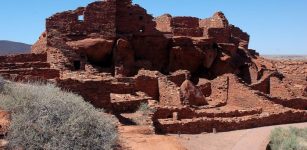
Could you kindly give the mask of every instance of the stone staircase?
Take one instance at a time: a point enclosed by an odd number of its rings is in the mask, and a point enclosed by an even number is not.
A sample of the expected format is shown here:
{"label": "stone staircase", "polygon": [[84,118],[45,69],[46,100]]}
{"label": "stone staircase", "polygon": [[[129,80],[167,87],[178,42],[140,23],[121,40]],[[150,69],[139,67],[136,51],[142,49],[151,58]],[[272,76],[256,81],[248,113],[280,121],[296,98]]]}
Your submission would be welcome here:
{"label": "stone staircase", "polygon": [[50,65],[47,61],[47,55],[45,54],[19,54],[21,55],[1,56],[0,57],[0,75],[5,78],[8,79],[19,81],[23,80],[36,79],[44,80],[58,78],[60,75],[59,71],[54,69],[50,69]]}

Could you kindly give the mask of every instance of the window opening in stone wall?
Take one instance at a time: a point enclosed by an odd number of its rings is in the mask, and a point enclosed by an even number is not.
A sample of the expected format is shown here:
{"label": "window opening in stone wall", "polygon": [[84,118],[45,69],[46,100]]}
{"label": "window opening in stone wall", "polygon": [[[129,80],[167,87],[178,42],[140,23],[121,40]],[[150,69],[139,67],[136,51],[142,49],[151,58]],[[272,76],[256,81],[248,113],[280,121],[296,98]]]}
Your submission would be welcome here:
{"label": "window opening in stone wall", "polygon": [[139,32],[141,33],[145,32],[145,27],[144,26],[140,28]]}
{"label": "window opening in stone wall", "polygon": [[83,22],[84,20],[84,15],[79,15],[78,17],[78,21]]}
{"label": "window opening in stone wall", "polygon": [[87,58],[87,57],[85,53],[82,53],[81,52],[80,57],[82,60],[86,60]]}
{"label": "window opening in stone wall", "polygon": [[145,18],[143,16],[139,16],[139,20],[141,21]]}
{"label": "window opening in stone wall", "polygon": [[80,70],[81,68],[81,62],[79,61],[74,61],[73,63],[75,71],[76,70]]}

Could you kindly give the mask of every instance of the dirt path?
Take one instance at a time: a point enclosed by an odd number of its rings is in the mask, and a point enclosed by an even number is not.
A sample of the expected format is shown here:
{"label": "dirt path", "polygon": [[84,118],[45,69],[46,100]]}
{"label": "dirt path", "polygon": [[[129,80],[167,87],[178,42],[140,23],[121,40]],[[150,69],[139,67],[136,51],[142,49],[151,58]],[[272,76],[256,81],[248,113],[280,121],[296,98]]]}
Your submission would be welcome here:
{"label": "dirt path", "polygon": [[301,128],[307,127],[307,123],[299,123],[297,124],[293,124],[273,126],[264,127],[252,129],[242,130],[212,134],[181,135],[157,135],[153,134],[152,130],[147,126],[123,126],[119,127],[120,133],[120,138],[125,150],[265,150],[269,140],[268,140],[271,130],[277,127],[287,127],[291,126]]}
{"label": "dirt path", "polygon": [[[301,123],[297,124],[293,124],[274,126],[264,127],[252,129],[242,130],[212,134],[189,135],[181,135],[180,140],[181,143],[189,150],[265,150],[269,140],[268,140],[271,130],[277,127],[287,127],[291,126],[300,128],[307,127],[307,123]],[[174,135],[172,136],[177,136],[178,138],[178,135]]]}
{"label": "dirt path", "polygon": [[122,143],[123,149],[128,150],[186,150],[179,142],[178,138],[173,136],[161,135],[157,135],[153,134],[151,130],[146,126],[142,127],[138,126],[121,126],[120,128],[119,126],[121,145]]}

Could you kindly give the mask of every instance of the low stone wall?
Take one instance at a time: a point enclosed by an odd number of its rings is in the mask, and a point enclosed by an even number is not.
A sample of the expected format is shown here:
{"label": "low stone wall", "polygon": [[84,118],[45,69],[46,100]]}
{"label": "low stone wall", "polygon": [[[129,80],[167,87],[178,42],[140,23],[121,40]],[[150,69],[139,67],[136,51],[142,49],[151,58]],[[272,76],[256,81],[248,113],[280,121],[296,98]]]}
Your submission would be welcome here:
{"label": "low stone wall", "polygon": [[204,132],[212,132],[214,128],[219,132],[224,132],[234,130],[246,129],[251,128],[281,124],[292,123],[302,122],[307,121],[307,111],[287,111],[285,112],[276,114],[260,115],[255,115],[246,117],[230,118],[206,118],[186,119],[178,121],[174,121],[170,119],[161,119],[155,124],[158,131],[162,133],[171,133],[175,134],[179,133],[186,134],[198,134]]}
{"label": "low stone wall", "polygon": [[49,68],[50,66],[50,64],[45,62],[33,62],[17,63],[12,62],[8,63],[0,63],[0,70],[5,69],[13,69],[28,68]]}
{"label": "low stone wall", "polygon": [[4,75],[2,76],[6,76],[8,75],[12,77],[12,75],[21,76],[19,77],[25,76],[42,77],[40,78],[47,79],[54,79],[59,77],[60,76],[60,72],[58,70],[52,69],[43,69],[36,68],[32,69],[24,69],[8,70],[0,70],[0,74]]}
{"label": "low stone wall", "polygon": [[135,93],[135,90],[133,85],[123,83],[119,82],[115,82],[110,80],[105,80],[95,81],[87,80],[83,81],[71,79],[66,79],[64,80],[57,80],[57,84],[64,89],[68,90],[80,95],[87,101],[92,103],[95,107],[99,108],[103,108],[107,111],[112,111],[113,106],[112,105],[110,95],[111,93],[124,94],[131,93]]}
{"label": "low stone wall", "polygon": [[21,54],[17,55],[5,56],[0,56],[0,63],[10,63],[15,62],[13,63],[23,62],[21,63],[28,62],[36,62],[34,61],[41,62],[46,62],[47,60],[47,54]]}
{"label": "low stone wall", "polygon": [[269,100],[277,104],[279,104],[285,107],[293,108],[294,109],[307,110],[307,99],[305,98],[301,98],[303,97],[299,98],[285,99],[278,97],[272,97],[266,94],[259,92],[254,92],[260,96],[263,96]]}

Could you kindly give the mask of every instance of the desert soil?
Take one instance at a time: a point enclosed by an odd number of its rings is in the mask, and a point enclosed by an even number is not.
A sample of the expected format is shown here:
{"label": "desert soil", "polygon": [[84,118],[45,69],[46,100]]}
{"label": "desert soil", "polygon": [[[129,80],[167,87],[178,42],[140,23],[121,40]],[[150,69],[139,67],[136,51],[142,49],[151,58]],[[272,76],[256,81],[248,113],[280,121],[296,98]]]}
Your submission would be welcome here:
{"label": "desert soil", "polygon": [[122,144],[124,150],[187,150],[187,149],[183,147],[183,145],[179,143],[179,138],[175,137],[176,136],[161,135],[157,135],[153,133],[149,126],[120,126],[119,128],[121,144]]}
{"label": "desert soil", "polygon": [[291,126],[301,128],[305,128],[307,127],[307,123],[299,123],[297,124],[293,124],[273,126],[264,127],[251,129],[226,132],[214,134],[212,133],[208,134],[192,135],[181,135],[181,137],[179,141],[186,147],[190,150],[248,150],[265,150],[267,145],[269,141],[269,136],[272,129],[279,127],[284,127],[286,128]]}
{"label": "desert soil", "polygon": [[292,124],[272,126],[250,129],[242,130],[227,132],[215,133],[217,134],[210,133],[198,134],[194,135],[190,134],[178,135],[156,135],[152,133],[150,127],[144,126],[143,127],[137,126],[123,126],[119,127],[121,136],[121,142],[123,142],[124,149],[133,150],[248,150],[265,150],[267,145],[269,141],[269,137],[271,130],[278,127],[282,127],[286,128],[291,126],[301,128],[307,128],[307,123],[298,123],[296,124]]}

